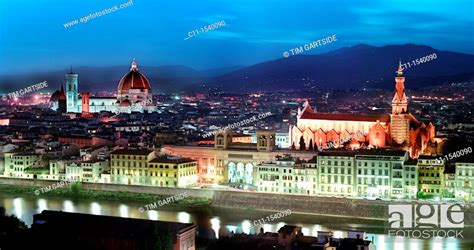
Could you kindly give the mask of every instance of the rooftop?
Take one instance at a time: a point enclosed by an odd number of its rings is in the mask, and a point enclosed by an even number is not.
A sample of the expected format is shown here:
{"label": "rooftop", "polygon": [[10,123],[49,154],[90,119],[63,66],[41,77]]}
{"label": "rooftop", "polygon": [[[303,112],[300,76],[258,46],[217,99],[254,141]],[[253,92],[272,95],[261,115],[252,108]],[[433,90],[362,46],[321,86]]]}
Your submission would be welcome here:
{"label": "rooftop", "polygon": [[324,120],[328,120],[349,121],[359,121],[374,122],[378,121],[383,122],[389,122],[390,120],[390,116],[386,114],[381,114],[377,115],[373,114],[352,114],[346,113],[348,114],[336,113],[321,113],[306,111],[301,115],[300,119]]}
{"label": "rooftop", "polygon": [[50,229],[65,230],[72,234],[95,234],[97,233],[106,235],[114,234],[118,236],[125,234],[141,234],[146,231],[150,230],[151,226],[156,226],[160,229],[172,232],[172,235],[185,232],[196,227],[191,223],[181,223],[162,221],[155,221],[140,219],[125,218],[109,216],[89,215],[90,214],[73,213],[58,211],[45,210],[38,214],[34,215],[34,221],[33,226],[46,226]]}
{"label": "rooftop", "polygon": [[148,155],[153,152],[153,150],[147,149],[117,149],[119,150],[115,150],[110,154],[123,155]]}
{"label": "rooftop", "polygon": [[195,162],[195,160],[188,158],[184,158],[173,156],[159,156],[161,157],[157,157],[151,160],[150,163],[169,163],[180,164],[192,162]]}

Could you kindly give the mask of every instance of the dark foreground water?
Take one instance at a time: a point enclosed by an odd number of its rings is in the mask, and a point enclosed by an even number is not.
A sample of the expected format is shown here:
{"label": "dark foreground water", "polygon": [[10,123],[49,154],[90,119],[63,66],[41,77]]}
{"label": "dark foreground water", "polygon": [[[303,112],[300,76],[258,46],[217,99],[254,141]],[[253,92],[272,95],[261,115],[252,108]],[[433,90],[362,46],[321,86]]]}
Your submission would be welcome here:
{"label": "dark foreground water", "polygon": [[[219,237],[218,233],[224,230],[237,232],[254,233],[259,231],[261,227],[253,227],[253,221],[264,218],[275,212],[251,211],[239,209],[230,209],[216,208],[200,210],[183,208],[177,209],[164,206],[157,210],[140,212],[138,207],[144,207],[145,204],[115,201],[97,201],[57,198],[26,195],[16,195],[0,193],[0,206],[5,207],[7,213],[14,215],[24,221],[27,225],[31,225],[33,214],[39,213],[44,210],[52,210],[100,215],[104,215],[188,223],[193,222],[206,230],[201,231],[211,237]],[[399,238],[390,237],[385,234],[385,221],[379,220],[364,220],[335,217],[292,214],[270,224],[263,224],[264,231],[276,232],[282,225],[289,224],[301,226],[304,235],[316,236],[318,231],[333,231],[336,237],[343,237],[347,235],[347,230],[352,229],[363,230],[367,232],[367,238],[374,241],[377,250],[409,250],[474,249],[474,235],[472,227],[466,227],[463,234],[465,239],[454,239],[434,238],[426,240],[422,240],[398,237]]]}

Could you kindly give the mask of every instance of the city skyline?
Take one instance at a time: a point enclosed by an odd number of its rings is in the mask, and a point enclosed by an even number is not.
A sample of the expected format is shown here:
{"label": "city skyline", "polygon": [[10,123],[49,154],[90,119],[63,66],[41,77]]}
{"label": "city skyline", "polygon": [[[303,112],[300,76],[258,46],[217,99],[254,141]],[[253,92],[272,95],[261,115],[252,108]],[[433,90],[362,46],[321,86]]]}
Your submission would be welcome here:
{"label": "city skyline", "polygon": [[0,194],[0,250],[37,248],[44,249],[167,250],[276,250],[473,249],[474,245],[474,94],[474,2],[466,0],[386,0],[330,0],[154,1],[150,0],[62,1],[0,0]]}

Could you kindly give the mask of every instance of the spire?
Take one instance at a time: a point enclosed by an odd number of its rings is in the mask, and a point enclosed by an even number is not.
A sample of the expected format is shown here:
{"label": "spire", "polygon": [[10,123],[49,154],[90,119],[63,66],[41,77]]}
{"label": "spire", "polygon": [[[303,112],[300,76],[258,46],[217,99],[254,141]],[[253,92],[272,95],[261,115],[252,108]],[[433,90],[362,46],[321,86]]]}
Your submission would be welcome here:
{"label": "spire", "polygon": [[396,72],[397,72],[397,76],[399,77],[403,76],[403,69],[402,65],[401,60],[399,60],[399,64],[398,69]]}
{"label": "spire", "polygon": [[136,60],[134,57],[131,64],[131,70],[135,70],[134,71],[138,70],[137,63],[136,64]]}
{"label": "spire", "polygon": [[408,101],[404,91],[405,87],[404,85],[405,77],[403,77],[403,68],[401,62],[402,61],[399,61],[399,65],[397,73],[397,75],[395,78],[395,92],[394,97],[392,100],[392,113],[395,114],[400,114],[404,112],[407,112],[407,101]]}
{"label": "spire", "polygon": [[68,75],[75,74],[72,69],[72,64],[70,67],[70,71],[67,73],[66,74]]}
{"label": "spire", "polygon": [[61,86],[60,92],[63,93],[64,93],[64,88],[62,83]]}

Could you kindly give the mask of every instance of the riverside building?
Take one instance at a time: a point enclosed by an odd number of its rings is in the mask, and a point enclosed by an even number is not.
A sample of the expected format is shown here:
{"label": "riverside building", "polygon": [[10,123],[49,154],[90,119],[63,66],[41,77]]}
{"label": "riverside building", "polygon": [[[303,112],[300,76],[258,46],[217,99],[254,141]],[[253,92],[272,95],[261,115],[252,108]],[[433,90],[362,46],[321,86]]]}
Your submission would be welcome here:
{"label": "riverside building", "polygon": [[422,194],[428,195],[436,197],[442,197],[443,190],[445,190],[444,169],[444,161],[439,159],[433,156],[421,156],[418,160],[419,173],[419,178],[418,191]]}
{"label": "riverside building", "polygon": [[278,156],[275,161],[261,163],[256,166],[256,171],[255,175],[256,179],[256,190],[260,192],[286,193],[291,194],[302,194],[313,195],[318,193],[317,184],[318,177],[317,164],[316,160],[312,159],[308,161],[303,161],[294,158],[289,155],[282,156]]}
{"label": "riverside building", "polygon": [[293,151],[286,149],[278,149],[275,142],[276,136],[274,131],[266,130],[257,130],[256,135],[256,143],[251,143],[233,142],[232,131],[219,132],[214,135],[214,146],[206,146],[188,145],[184,146],[166,145],[162,147],[162,152],[166,154],[185,157],[196,160],[198,169],[197,171],[199,183],[215,185],[220,184],[229,185],[240,188],[256,188],[254,176],[255,177],[256,165],[265,162],[271,162],[279,155],[292,154],[293,157],[297,157],[304,160],[312,159],[316,152],[312,151]]}
{"label": "riverside building", "polygon": [[455,196],[460,200],[466,201],[471,201],[474,194],[474,162],[455,162]]}
{"label": "riverside building", "polygon": [[151,186],[170,187],[188,187],[197,186],[197,161],[187,158],[176,157],[168,156],[161,156],[151,160],[148,164],[149,173],[151,181]]}
{"label": "riverside building", "polygon": [[279,193],[317,195],[341,197],[380,198],[389,199],[408,198],[406,199],[416,198],[417,192],[417,167],[408,158],[408,152],[397,150],[391,151],[381,150],[377,152],[363,150],[350,152],[338,151],[324,152],[310,160],[304,161],[289,156],[279,157],[274,161],[258,164],[255,176],[255,181],[258,191]]}
{"label": "riverside building", "polygon": [[111,170],[110,177],[112,183],[131,185],[140,185],[166,187],[188,187],[197,185],[197,164],[194,160],[180,157],[163,155],[157,156],[154,150],[146,149],[121,149],[113,151],[110,155]]}

